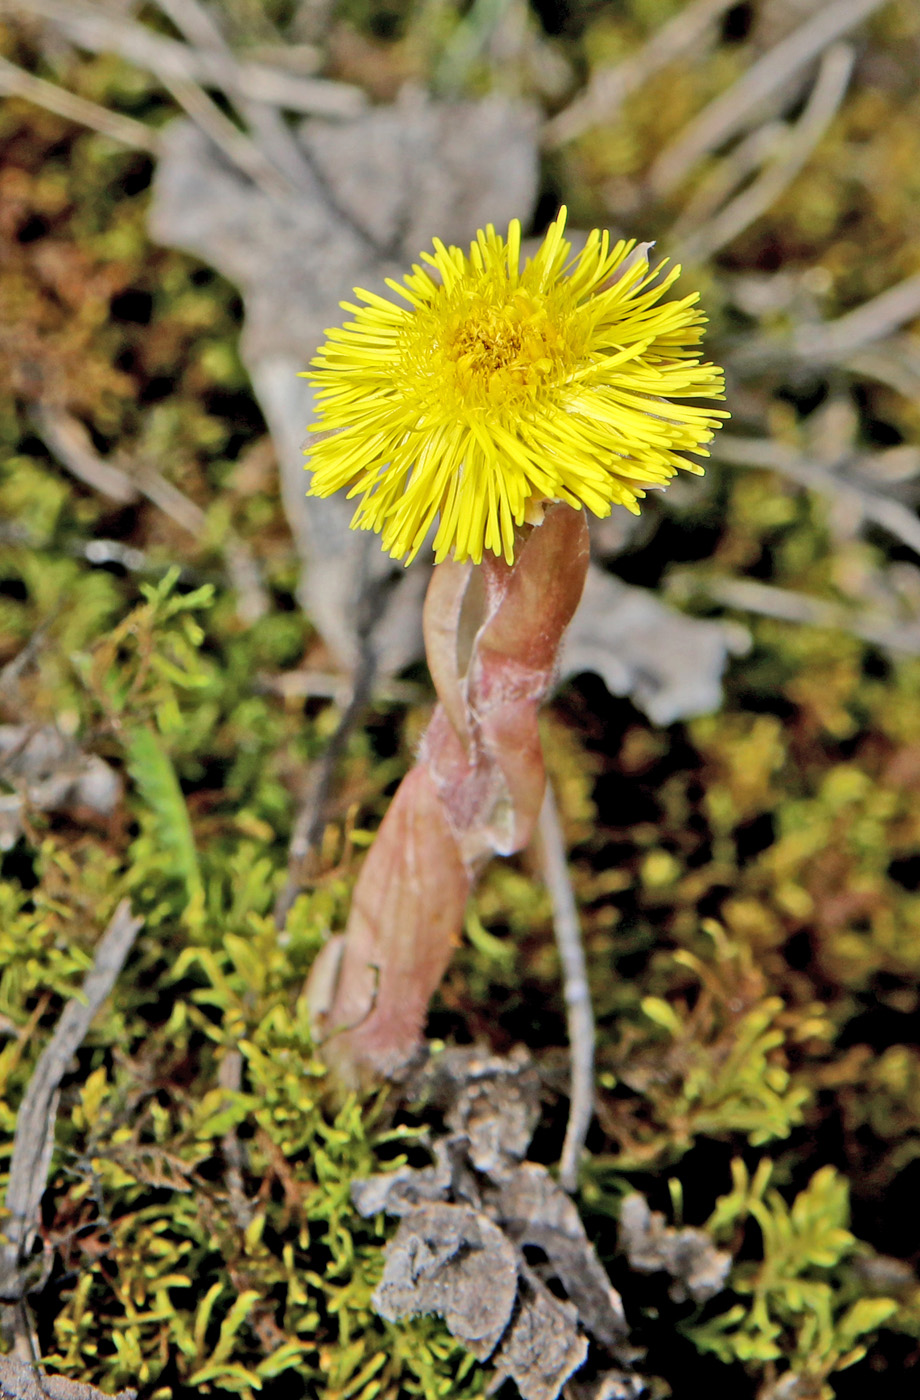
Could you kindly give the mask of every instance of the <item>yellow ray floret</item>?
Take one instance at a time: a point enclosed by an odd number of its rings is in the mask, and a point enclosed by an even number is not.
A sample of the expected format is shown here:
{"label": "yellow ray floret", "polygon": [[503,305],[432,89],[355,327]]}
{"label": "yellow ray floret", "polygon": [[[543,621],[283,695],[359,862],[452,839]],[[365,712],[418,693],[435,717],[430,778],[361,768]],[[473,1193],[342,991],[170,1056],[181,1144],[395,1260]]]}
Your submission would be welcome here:
{"label": "yellow ray floret", "polygon": [[504,239],[488,225],[466,253],[437,241],[401,283],[387,282],[404,304],[356,288],[361,305],[341,304],[354,318],[331,330],[306,376],[315,385],[320,419],[311,429],[328,434],[310,446],[311,494],[325,497],[342,488],[360,499],[352,524],[381,532],[383,547],[395,558],[412,559],[436,520],[435,556],[480,562],[486,549],[513,562],[516,531],[544,500],[560,500],[605,517],[616,503],[636,513],[646,489],[664,486],[679,467],[702,472],[684,453],[702,454],[726,412],[682,401],[724,398],[723,372],[699,357],[703,314],[695,308],[697,294],[661,302],[681,269],[652,268],[631,241],[610,245],[608,233],[594,230],[576,258],[563,236],[566,212],[562,209],[536,254],[521,267],[521,226],[513,220]]}

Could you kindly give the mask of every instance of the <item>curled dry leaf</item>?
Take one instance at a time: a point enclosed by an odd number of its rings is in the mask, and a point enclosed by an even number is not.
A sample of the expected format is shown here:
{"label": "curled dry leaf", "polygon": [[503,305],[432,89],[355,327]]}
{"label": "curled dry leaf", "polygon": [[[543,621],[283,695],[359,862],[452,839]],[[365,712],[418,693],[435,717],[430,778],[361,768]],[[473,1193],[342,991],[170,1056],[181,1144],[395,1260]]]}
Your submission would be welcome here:
{"label": "curled dry leaf", "polygon": [[443,1317],[449,1330],[480,1360],[490,1356],[509,1323],[518,1287],[518,1262],[515,1249],[500,1230],[483,1213],[461,1205],[439,1203],[417,1207],[406,1215],[387,1250],[384,1275],[371,1300],[378,1314],[391,1321],[410,1315],[435,1313]]}
{"label": "curled dry leaf", "polygon": [[678,1228],[665,1225],[663,1214],[651,1211],[642,1193],[633,1192],[622,1201],[620,1220],[620,1241],[632,1268],[645,1273],[664,1271],[670,1274],[675,1281],[670,1294],[678,1303],[690,1297],[696,1303],[704,1303],[723,1289],[733,1258],[729,1253],[717,1249],[704,1231],[690,1227]]}
{"label": "curled dry leaf", "polygon": [[569,1196],[549,1175],[545,1167],[526,1161],[499,1187],[495,1207],[507,1233],[521,1247],[536,1246],[547,1255],[549,1273],[561,1282],[584,1327],[608,1347],[615,1348],[626,1339],[628,1329],[620,1296],[613,1288],[587,1236],[577,1209]]}
{"label": "curled dry leaf", "polygon": [[467,1155],[472,1167],[496,1180],[503,1179],[525,1156],[540,1115],[540,1080],[530,1058],[522,1049],[507,1056],[498,1056],[459,1046],[439,1057],[439,1074],[451,1074],[452,1099],[446,1119],[447,1125],[465,1141]]}
{"label": "curled dry leaf", "polygon": [[523,1400],[555,1400],[564,1384],[586,1361],[589,1343],[578,1327],[576,1308],[556,1298],[527,1266],[521,1266],[517,1312],[493,1360],[496,1384],[506,1377],[514,1381]]}

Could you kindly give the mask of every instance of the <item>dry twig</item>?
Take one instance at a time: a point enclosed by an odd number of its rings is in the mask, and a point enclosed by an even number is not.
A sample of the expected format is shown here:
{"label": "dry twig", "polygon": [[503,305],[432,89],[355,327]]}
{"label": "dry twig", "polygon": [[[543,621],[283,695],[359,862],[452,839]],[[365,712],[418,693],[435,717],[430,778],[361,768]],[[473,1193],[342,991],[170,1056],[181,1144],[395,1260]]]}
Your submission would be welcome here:
{"label": "dry twig", "polygon": [[343,119],[358,114],[367,104],[363,93],[356,87],[334,81],[302,76],[260,63],[237,60],[232,54],[207,47],[193,47],[159,34],[144,25],[93,5],[73,0],[0,0],[0,10],[32,14],[52,22],[78,46],[96,53],[114,53],[156,75],[162,81],[186,82],[222,89],[229,97],[268,103],[293,111]]}
{"label": "dry twig", "polygon": [[143,495],[196,539],[200,538],[206,527],[206,515],[200,507],[152,467],[146,464],[137,464],[133,475],[105,461],[95,452],[89,434],[83,424],[65,411],[47,404],[36,406],[33,417],[39,432],[55,459],[80,480],[117,505],[132,504]]}
{"label": "dry twig", "polygon": [[751,66],[729,89],[718,96],[694,118],[656,160],[649,175],[650,190],[658,198],[666,197],[688,177],[701,159],[720,146],[749,122],[766,101],[773,99],[829,46],[863,21],[882,4],[884,0],[833,0]]}
{"label": "dry twig", "polygon": [[794,352],[804,359],[828,362],[842,360],[887,337],[906,323],[920,317],[920,272],[906,279],[837,319],[819,326],[802,327],[793,337]]}
{"label": "dry twig", "polygon": [[296,188],[287,177],[278,170],[252,138],[232,121],[200,85],[187,78],[172,78],[160,73],[160,81],[192,119],[214,144],[254,185],[271,198],[285,201],[296,195]]}
{"label": "dry twig", "polygon": [[103,460],[94,449],[88,432],[81,422],[64,411],[48,404],[38,404],[33,411],[34,423],[40,435],[55,459],[83,483],[117,505],[128,505],[136,502],[140,494],[137,485],[127,473]]}
{"label": "dry twig", "polygon": [[274,913],[277,926],[282,929],[302,886],[306,864],[311,853],[317,849],[323,837],[335,774],[349,736],[367,705],[373,690],[377,671],[377,656],[373,638],[374,625],[380,613],[373,601],[380,602],[380,583],[365,585],[362,597],[362,608],[366,615],[359,632],[360,649],[358,663],[353,677],[350,696],[324,754],[311,777],[307,795],[296,818],[288,854],[288,874],[285,886],[277,898]]}
{"label": "dry twig", "polygon": [[142,122],[114,113],[102,106],[70,92],[56,84],[37,77],[18,67],[5,58],[0,57],[0,92],[30,101],[67,119],[96,131],[128,147],[144,149],[155,155],[160,148],[157,133]]}
{"label": "dry twig", "polygon": [[[84,425],[65,411],[47,404],[36,406],[33,417],[39,433],[56,460],[76,477],[101,495],[119,505],[129,505],[145,497],[197,541],[206,533],[207,517],[202,509],[152,466],[139,462],[130,473],[102,459],[96,452]],[[247,623],[254,623],[268,611],[269,601],[256,560],[245,541],[232,533],[225,541],[224,554],[230,582],[238,596],[239,616]],[[93,563],[105,562],[102,552],[105,541],[91,541],[96,557],[88,555]]]}
{"label": "dry twig", "polygon": [[[708,223],[678,242],[681,258],[701,263],[732,241],[770,208],[802,169],[826,131],[846,94],[855,57],[855,50],[849,44],[839,43],[830,47],[823,55],[818,75],[802,116],[793,127],[771,128],[769,162],[758,178],[715,214]],[[752,135],[762,141],[763,127]]]}
{"label": "dry twig", "polygon": [[577,907],[568,870],[564,839],[552,787],[548,782],[539,824],[542,872],[552,902],[554,930],[563,972],[571,1062],[570,1107],[559,1171],[560,1184],[570,1193],[577,1189],[579,1163],[594,1108],[594,1062],[595,1028],[585,956]]}
{"label": "dry twig", "polygon": [[[242,119],[254,135],[259,148],[271,162],[292,184],[292,192],[298,188],[309,189],[311,184],[310,171],[304,154],[284,120],[279,109],[284,103],[270,93],[272,89],[249,91],[238,87],[234,95],[234,102]],[[213,16],[196,0],[157,0],[158,5],[185,37],[192,49],[218,59],[228,71],[236,71],[236,60]]]}
{"label": "dry twig", "polygon": [[668,579],[670,589],[680,597],[696,594],[730,608],[788,622],[851,634],[886,651],[913,656],[920,655],[920,620],[903,623],[894,622],[876,612],[858,612],[830,601],[751,579],[722,575],[675,571]]}
{"label": "dry twig", "polygon": [[[79,997],[72,998],[65,1007],[51,1039],[38,1060],[18,1112],[6,1196],[5,1240],[0,1247],[0,1297],[4,1322],[16,1336],[20,1302],[25,1290],[21,1268],[37,1233],[40,1202],[45,1189],[52,1156],[59,1087],[98,1010],[111,991],[143,922],[131,914],[128,900],[121,901],[96,950],[93,965],[85,976]],[[27,1347],[20,1359],[28,1362],[32,1357]]]}
{"label": "dry twig", "polygon": [[542,143],[549,149],[554,149],[576,138],[592,127],[612,121],[625,100],[661,69],[692,51],[698,58],[701,42],[706,33],[731,6],[735,0],[694,0],[653,34],[642,48],[615,66],[601,69],[593,74],[586,88],[569,105],[545,125]]}

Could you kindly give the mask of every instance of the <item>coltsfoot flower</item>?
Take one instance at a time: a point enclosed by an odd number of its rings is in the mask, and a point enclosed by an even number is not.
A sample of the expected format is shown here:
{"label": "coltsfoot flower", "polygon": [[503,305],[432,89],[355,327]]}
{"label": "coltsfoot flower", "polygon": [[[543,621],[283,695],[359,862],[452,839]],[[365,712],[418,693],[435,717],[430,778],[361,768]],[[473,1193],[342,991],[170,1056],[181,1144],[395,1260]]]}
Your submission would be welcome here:
{"label": "coltsfoot flower", "polygon": [[726,413],[683,400],[724,398],[723,371],[700,358],[703,315],[695,306],[699,294],[662,302],[681,269],[652,267],[631,241],[610,246],[608,233],[595,230],[573,260],[562,208],[534,257],[521,266],[521,225],[513,220],[504,239],[490,224],[466,253],[437,241],[403,281],[386,283],[407,306],[358,288],[354,293],[364,305],[341,304],[354,318],[328,334],[306,377],[316,386],[320,420],[311,429],[329,433],[310,447],[311,494],[325,497],[342,488],[360,499],[352,525],[381,532],[383,547],[395,558],[413,559],[437,517],[435,557],[480,563],[485,549],[513,563],[516,526],[539,520],[543,501],[562,501],[606,517],[615,503],[635,512],[647,489],[664,486],[680,466],[700,475],[702,467],[683,454],[701,454]]}

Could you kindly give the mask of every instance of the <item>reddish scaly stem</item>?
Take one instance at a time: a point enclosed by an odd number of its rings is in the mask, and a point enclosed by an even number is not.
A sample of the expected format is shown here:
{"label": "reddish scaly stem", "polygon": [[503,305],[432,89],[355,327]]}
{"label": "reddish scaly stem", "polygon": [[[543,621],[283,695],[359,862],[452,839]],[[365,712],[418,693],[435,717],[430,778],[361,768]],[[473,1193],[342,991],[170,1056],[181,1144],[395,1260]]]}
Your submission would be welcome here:
{"label": "reddish scaly stem", "polygon": [[559,504],[549,507],[541,526],[521,532],[513,566],[489,554],[480,566],[447,562],[435,569],[425,604],[425,643],[439,702],[420,746],[418,761],[399,788],[360,873],[346,930],[325,947],[311,974],[310,991],[314,1020],[325,1058],[349,1084],[395,1074],[408,1063],[419,1045],[429,1002],[459,941],[467,898],[482,862],[493,853],[508,855],[526,846],[538,820],[546,781],[538,728],[538,710],[551,685],[562,636],[580,600],[588,563],[588,538],[583,512]]}

